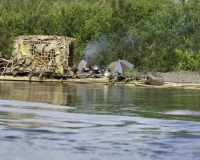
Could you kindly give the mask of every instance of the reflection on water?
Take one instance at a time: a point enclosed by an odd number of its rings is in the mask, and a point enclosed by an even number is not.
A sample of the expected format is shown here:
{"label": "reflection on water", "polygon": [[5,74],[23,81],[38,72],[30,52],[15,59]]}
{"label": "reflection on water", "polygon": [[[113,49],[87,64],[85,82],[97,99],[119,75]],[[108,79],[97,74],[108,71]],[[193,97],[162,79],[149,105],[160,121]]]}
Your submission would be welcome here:
{"label": "reflection on water", "polygon": [[0,82],[0,158],[4,160],[9,159],[22,160],[20,159],[35,160],[48,159],[63,160],[67,159],[74,160],[78,160],[82,159],[87,160],[97,160],[108,159],[112,160],[153,159],[199,159],[200,155],[200,113],[200,92],[193,90],[160,89],[148,88],[140,88],[129,86],[93,85],[89,84],[55,83],[38,83],[16,82]]}
{"label": "reflection on water", "polygon": [[42,83],[37,83],[31,82],[33,83],[21,82],[14,82],[16,83],[10,82],[1,82],[0,87],[1,87],[0,94],[3,100],[4,99],[12,99],[25,101],[32,102],[38,102],[55,104],[62,105],[66,105],[71,104],[71,95],[72,97],[71,93],[70,95],[71,87],[65,87],[61,84],[59,83],[45,84],[45,85]]}

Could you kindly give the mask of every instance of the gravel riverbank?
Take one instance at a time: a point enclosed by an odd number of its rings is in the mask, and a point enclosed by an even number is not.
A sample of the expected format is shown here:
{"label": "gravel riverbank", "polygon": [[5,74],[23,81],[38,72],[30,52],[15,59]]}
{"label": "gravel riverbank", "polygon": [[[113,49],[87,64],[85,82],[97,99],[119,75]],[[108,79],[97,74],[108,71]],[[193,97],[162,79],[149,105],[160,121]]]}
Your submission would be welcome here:
{"label": "gravel riverbank", "polygon": [[178,72],[165,72],[167,73],[158,72],[154,74],[153,75],[158,78],[163,78],[165,82],[183,83],[189,83],[200,84],[200,73],[198,72],[184,71],[180,71]]}

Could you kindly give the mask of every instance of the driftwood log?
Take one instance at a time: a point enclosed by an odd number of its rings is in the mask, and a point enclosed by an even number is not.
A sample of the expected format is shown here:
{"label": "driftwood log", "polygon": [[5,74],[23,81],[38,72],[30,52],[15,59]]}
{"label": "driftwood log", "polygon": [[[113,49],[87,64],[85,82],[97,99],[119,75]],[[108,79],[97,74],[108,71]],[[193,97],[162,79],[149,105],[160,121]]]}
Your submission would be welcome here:
{"label": "driftwood log", "polygon": [[146,78],[145,77],[144,83],[150,85],[155,85],[159,86],[164,85],[164,80],[160,78],[157,78],[152,75],[149,73],[148,74]]}
{"label": "driftwood log", "polygon": [[113,84],[116,82],[122,81],[126,79],[126,77],[121,74],[116,74],[114,75],[109,77],[109,82]]}

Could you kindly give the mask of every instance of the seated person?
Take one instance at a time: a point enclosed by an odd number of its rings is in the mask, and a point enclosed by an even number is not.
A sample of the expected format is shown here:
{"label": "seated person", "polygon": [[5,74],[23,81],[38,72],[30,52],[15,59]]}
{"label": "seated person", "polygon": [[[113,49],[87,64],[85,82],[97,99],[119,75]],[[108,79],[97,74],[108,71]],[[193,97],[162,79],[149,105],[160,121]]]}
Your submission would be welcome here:
{"label": "seated person", "polygon": [[78,70],[80,71],[84,71],[85,69],[92,70],[93,68],[89,61],[90,60],[90,56],[85,54],[85,55],[82,56],[82,59],[78,65]]}
{"label": "seated person", "polygon": [[85,59],[85,56],[83,54],[82,59],[79,63],[78,66],[78,70],[81,71],[82,71],[87,68],[87,63]]}

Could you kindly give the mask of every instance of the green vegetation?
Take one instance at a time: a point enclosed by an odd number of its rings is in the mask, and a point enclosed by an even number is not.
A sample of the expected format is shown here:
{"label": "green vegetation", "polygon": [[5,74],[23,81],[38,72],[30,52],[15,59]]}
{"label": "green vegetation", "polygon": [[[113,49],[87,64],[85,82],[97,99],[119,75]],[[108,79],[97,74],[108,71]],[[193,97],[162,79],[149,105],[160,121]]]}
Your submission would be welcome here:
{"label": "green vegetation", "polygon": [[135,64],[138,70],[170,71],[183,70],[191,70],[200,71],[200,11],[200,2],[196,0],[185,2],[181,0],[178,2],[174,0],[97,0],[30,0],[0,0],[0,50],[5,55],[11,56],[12,52],[12,46],[14,38],[20,35],[53,35],[73,37],[77,40],[76,45],[76,60],[79,61],[82,54],[89,52],[92,56],[92,61],[101,66],[106,66],[112,61],[120,59],[125,59]]}
{"label": "green vegetation", "polygon": [[125,68],[124,71],[124,73],[123,73],[126,78],[132,78],[130,79],[134,80],[140,77],[141,76],[139,72],[135,69],[133,68],[134,69],[130,68]]}

